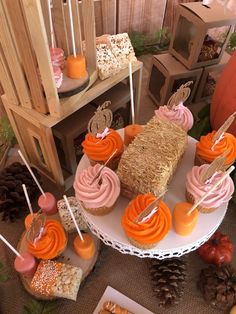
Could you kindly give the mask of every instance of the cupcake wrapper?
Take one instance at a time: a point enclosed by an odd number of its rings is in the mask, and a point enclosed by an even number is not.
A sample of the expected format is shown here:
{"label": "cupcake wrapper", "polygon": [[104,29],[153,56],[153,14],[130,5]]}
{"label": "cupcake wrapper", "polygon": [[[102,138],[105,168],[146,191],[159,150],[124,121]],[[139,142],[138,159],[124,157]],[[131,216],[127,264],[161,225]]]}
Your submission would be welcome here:
{"label": "cupcake wrapper", "polygon": [[[114,171],[118,168],[118,165],[122,154],[118,155],[111,159],[107,165],[105,165]],[[91,166],[93,166],[97,164],[99,164],[104,165],[106,161],[98,161],[90,159],[89,159]]]}
{"label": "cupcake wrapper", "polygon": [[[203,159],[204,158],[201,158],[197,153],[195,154],[194,165],[199,166],[203,165],[204,164],[208,164],[212,163],[208,161]],[[223,171],[227,170],[230,166],[234,164],[234,162],[230,163],[232,164],[228,164],[223,167],[222,170]]]}
{"label": "cupcake wrapper", "polygon": [[[204,213],[210,213],[216,210],[218,208],[209,208],[203,207],[200,205],[196,208],[198,208],[199,212]],[[186,190],[186,200],[191,203],[194,204],[195,202],[194,196]]]}
{"label": "cupcake wrapper", "polygon": [[103,206],[105,207],[92,208],[88,208],[83,205],[85,210],[89,213],[95,216],[103,216],[111,212],[114,208],[115,204],[114,203],[111,207],[107,207]]}
{"label": "cupcake wrapper", "polygon": [[146,244],[140,243],[137,241],[129,237],[128,238],[129,242],[134,246],[140,249],[147,250],[154,248],[157,244],[157,243]]}

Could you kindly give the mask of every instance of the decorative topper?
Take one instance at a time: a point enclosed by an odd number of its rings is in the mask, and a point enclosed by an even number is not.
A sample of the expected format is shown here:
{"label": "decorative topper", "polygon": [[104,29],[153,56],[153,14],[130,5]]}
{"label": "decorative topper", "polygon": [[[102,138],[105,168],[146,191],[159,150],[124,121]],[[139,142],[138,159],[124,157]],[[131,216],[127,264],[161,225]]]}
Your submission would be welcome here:
{"label": "decorative topper", "polygon": [[41,210],[34,216],[30,227],[27,231],[26,237],[27,239],[30,243],[34,243],[41,238],[44,227],[45,226],[46,218],[45,214],[43,214]]}
{"label": "decorative topper", "polygon": [[95,136],[99,133],[103,133],[105,129],[110,127],[112,123],[113,117],[112,111],[109,109],[104,109],[112,103],[109,101],[107,101],[102,104],[102,105],[98,107],[94,115],[90,120],[88,124],[88,132],[91,133]]}
{"label": "decorative topper", "polygon": [[97,178],[99,178],[100,175],[102,171],[113,157],[116,153],[117,151],[117,150],[116,148],[115,150],[110,156],[105,163],[99,170],[98,172],[94,177],[91,183],[91,185],[94,183]]}
{"label": "decorative topper", "polygon": [[134,222],[137,224],[145,222],[149,220],[158,210],[158,204],[160,203],[161,199],[161,198],[166,192],[166,190],[163,192],[151,203],[135,218]]}
{"label": "decorative topper", "polygon": [[183,103],[187,100],[191,93],[191,89],[188,86],[192,84],[193,82],[194,81],[189,81],[186,83],[181,85],[177,90],[170,98],[168,101],[167,106],[170,110],[171,109],[175,106],[179,105],[181,102]]}
{"label": "decorative topper", "polygon": [[213,137],[212,142],[213,140],[214,144],[216,144],[222,139],[224,134],[228,129],[234,121],[236,115],[236,111],[232,114],[231,114],[221,127],[220,127]]}
{"label": "decorative topper", "polygon": [[207,169],[202,175],[200,179],[200,180],[202,183],[206,183],[206,181],[210,179],[217,171],[223,171],[223,167],[225,163],[226,158],[228,151],[227,149],[227,151],[223,153],[223,154],[219,156],[211,163]]}

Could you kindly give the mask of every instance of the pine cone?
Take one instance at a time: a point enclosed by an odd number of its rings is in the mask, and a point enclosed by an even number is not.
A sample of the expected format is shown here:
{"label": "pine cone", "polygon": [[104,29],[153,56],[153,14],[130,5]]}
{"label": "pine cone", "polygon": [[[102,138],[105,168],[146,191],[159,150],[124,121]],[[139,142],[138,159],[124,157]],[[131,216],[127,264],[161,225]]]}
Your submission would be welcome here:
{"label": "pine cone", "polygon": [[180,299],[183,294],[184,286],[186,275],[186,263],[183,259],[177,258],[173,258],[171,259],[166,259],[162,260],[152,259],[151,262],[150,273],[152,278],[153,286],[153,290],[155,294],[158,299],[158,305],[161,307],[172,306],[170,305],[178,304]]}
{"label": "pine cone", "polygon": [[[22,183],[26,183],[28,193],[32,201],[32,198],[36,197],[39,192],[38,188],[30,174],[26,166],[16,162],[3,170],[0,174],[0,213],[3,213],[2,218],[3,221],[9,220],[12,222],[17,218],[21,217],[23,212],[27,209],[27,205],[22,187]],[[40,177],[36,169],[32,168],[33,172],[40,181]]]}
{"label": "pine cone", "polygon": [[225,265],[220,267],[214,266],[210,266],[206,268],[201,271],[198,286],[202,293],[205,300],[213,306],[219,309],[224,310],[233,306],[236,302],[236,271],[229,265]]}

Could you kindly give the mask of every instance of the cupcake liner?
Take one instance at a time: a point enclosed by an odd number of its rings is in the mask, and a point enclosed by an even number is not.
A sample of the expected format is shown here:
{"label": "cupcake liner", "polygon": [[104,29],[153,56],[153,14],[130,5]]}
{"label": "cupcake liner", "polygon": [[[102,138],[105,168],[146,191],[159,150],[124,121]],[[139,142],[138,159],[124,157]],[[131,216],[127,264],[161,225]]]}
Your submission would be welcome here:
{"label": "cupcake liner", "polygon": [[[204,213],[210,213],[216,210],[218,208],[207,208],[200,205],[197,206],[199,207],[197,207],[199,211],[199,212]],[[186,189],[185,197],[186,195],[186,199],[189,203],[194,204],[195,202],[194,196],[189,192]]]}
{"label": "cupcake liner", "polygon": [[[111,159],[106,166],[113,170],[114,172],[118,167],[118,165],[122,154],[120,154],[116,156]],[[106,161],[98,161],[90,159],[89,159],[91,166],[93,166],[97,164],[99,164],[104,165]]]}
{"label": "cupcake liner", "polygon": [[[204,164],[211,164],[211,162],[209,161],[205,160],[196,153],[195,156],[194,163],[195,164],[193,165],[200,166]],[[234,162],[232,162],[232,163],[224,165],[222,168],[222,171],[226,171],[230,166],[234,164]]]}
{"label": "cupcake liner", "polygon": [[128,237],[129,242],[134,246],[140,249],[147,250],[154,248],[157,244],[158,243],[153,243],[145,244],[141,243],[136,240],[132,239],[133,238]]}
{"label": "cupcake liner", "polygon": [[95,216],[103,216],[109,213],[114,209],[115,203],[110,207],[104,207],[106,206],[95,208],[88,208],[84,206],[84,203],[83,205],[84,209],[89,213]]}

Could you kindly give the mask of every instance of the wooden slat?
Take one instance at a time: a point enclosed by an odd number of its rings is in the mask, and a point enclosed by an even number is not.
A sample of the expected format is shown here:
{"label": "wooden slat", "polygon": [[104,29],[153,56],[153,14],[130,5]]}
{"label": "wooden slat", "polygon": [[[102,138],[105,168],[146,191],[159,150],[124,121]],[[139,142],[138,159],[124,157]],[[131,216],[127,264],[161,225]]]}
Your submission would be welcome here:
{"label": "wooden slat", "polygon": [[118,0],[103,0],[101,1],[102,13],[102,18],[103,30],[103,34],[116,34],[116,1]]}
{"label": "wooden slat", "polygon": [[1,96],[4,94],[4,91],[1,84],[0,85],[0,118],[6,115],[6,112],[2,102]]}
{"label": "wooden slat", "polygon": [[96,48],[96,41],[95,24],[94,9],[94,5],[93,0],[83,0],[82,3],[83,25],[84,23],[84,35],[86,47],[86,58],[87,66],[92,69],[97,69]]}
{"label": "wooden slat", "polygon": [[28,89],[22,69],[18,59],[17,53],[14,46],[6,18],[2,1],[0,1],[0,40],[3,51],[13,79],[22,107],[23,106],[27,108],[32,108],[31,99],[30,101],[29,93]]}
{"label": "wooden slat", "polygon": [[163,24],[163,26],[167,27],[172,31],[173,31],[175,16],[176,8],[180,3],[193,2],[192,0],[167,0],[165,14]]}
{"label": "wooden slat", "polygon": [[40,0],[22,0],[24,10],[27,21],[31,36],[32,43],[34,48],[38,63],[44,89],[48,104],[50,114],[53,116],[58,117],[60,116],[60,104],[55,84],[53,71],[50,56],[49,49],[46,32],[45,30],[43,17],[40,4]]}
{"label": "wooden slat", "polygon": [[[52,13],[53,17],[53,22],[55,34],[56,36],[57,46],[63,49],[66,55],[69,55],[70,53],[69,49],[68,36],[66,29],[66,25],[64,13],[64,5],[62,0],[54,0],[52,1],[53,5]],[[47,0],[43,0],[45,1]]]}
{"label": "wooden slat", "polygon": [[71,2],[73,21],[74,28],[75,40],[76,50],[77,54],[83,54],[82,41],[81,29],[80,22],[80,17],[78,5],[78,0],[71,0]]}
{"label": "wooden slat", "polygon": [[118,0],[118,26],[117,33],[130,32],[135,31],[144,32],[151,35],[162,27],[166,4],[166,0],[159,1],[157,0]]}
{"label": "wooden slat", "polygon": [[0,81],[4,90],[5,93],[8,99],[12,104],[17,105],[19,104],[19,102],[13,81],[8,67],[5,59],[3,53],[1,46],[0,47]]}
{"label": "wooden slat", "polygon": [[49,13],[48,4],[48,0],[40,0],[41,4],[42,11],[44,19],[44,22],[46,30],[48,41],[50,44],[51,36],[49,20]]}
{"label": "wooden slat", "polygon": [[11,22],[20,55],[28,83],[30,89],[33,102],[33,107],[38,111],[42,113],[47,113],[48,109],[43,93],[42,85],[39,79],[39,76],[37,70],[37,64],[34,53],[32,49],[30,40],[28,34],[27,27],[20,4],[20,0],[15,0],[14,3],[12,1],[8,1],[4,0],[7,7]]}

